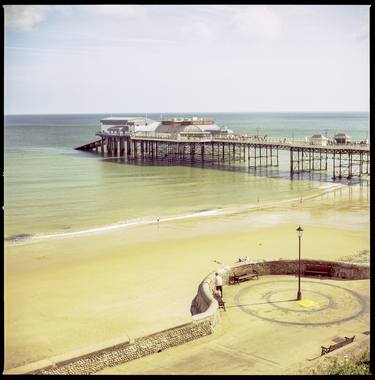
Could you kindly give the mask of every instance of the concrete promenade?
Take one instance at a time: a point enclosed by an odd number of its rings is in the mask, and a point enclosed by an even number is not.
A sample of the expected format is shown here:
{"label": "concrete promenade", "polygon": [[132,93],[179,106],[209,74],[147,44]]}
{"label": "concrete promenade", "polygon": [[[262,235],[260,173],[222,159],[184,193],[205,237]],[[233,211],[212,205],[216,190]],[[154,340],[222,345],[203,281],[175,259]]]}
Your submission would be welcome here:
{"label": "concrete promenade", "polygon": [[224,298],[226,302],[226,311],[219,312],[221,319],[213,334],[165,351],[132,361],[119,366],[102,370],[97,374],[267,374],[294,374],[305,367],[319,362],[322,346],[327,347],[348,337],[355,336],[355,340],[349,346],[368,338],[370,328],[369,295],[369,280],[338,280],[307,278],[302,278],[302,301],[295,301],[298,280],[295,276],[271,275],[261,277],[257,280],[248,281],[238,285],[224,286]]}

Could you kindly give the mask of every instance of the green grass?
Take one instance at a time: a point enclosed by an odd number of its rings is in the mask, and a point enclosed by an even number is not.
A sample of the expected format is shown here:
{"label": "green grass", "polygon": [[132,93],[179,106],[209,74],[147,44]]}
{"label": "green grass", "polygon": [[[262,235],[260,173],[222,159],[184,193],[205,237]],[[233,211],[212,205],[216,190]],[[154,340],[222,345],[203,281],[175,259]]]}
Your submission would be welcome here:
{"label": "green grass", "polygon": [[356,358],[345,356],[342,358],[338,358],[331,362],[323,368],[317,368],[313,370],[313,374],[332,375],[370,375],[370,365],[369,367],[370,359],[370,355],[369,350],[365,350],[361,356]]}

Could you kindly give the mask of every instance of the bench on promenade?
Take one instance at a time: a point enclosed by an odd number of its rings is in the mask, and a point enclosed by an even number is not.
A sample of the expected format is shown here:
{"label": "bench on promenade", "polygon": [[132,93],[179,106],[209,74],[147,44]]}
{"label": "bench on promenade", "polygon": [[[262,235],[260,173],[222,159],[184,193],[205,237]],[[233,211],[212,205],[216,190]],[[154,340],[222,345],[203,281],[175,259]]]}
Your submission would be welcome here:
{"label": "bench on promenade", "polygon": [[305,275],[319,275],[332,276],[333,266],[328,264],[307,264],[305,270]]}
{"label": "bench on promenade", "polygon": [[229,284],[238,284],[241,282],[249,280],[254,278],[258,279],[259,277],[259,275],[257,271],[255,270],[250,271],[252,272],[244,273],[233,273],[233,274],[229,276]]}
{"label": "bench on promenade", "polygon": [[355,337],[354,335],[352,338],[345,337],[345,340],[342,341],[328,347],[321,346],[321,355],[323,355],[333,351],[346,345],[353,342]]}

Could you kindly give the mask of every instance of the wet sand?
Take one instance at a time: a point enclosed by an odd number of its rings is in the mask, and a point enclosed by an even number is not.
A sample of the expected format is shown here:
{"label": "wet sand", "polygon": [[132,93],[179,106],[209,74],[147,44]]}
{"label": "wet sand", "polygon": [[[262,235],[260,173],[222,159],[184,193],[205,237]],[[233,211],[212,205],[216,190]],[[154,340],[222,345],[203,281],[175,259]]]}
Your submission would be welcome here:
{"label": "wet sand", "polygon": [[296,258],[298,254],[298,241],[295,230],[300,223],[305,230],[302,240],[302,257],[314,259],[337,259],[369,249],[369,188],[347,187],[327,194],[319,198],[280,204],[276,207],[240,213],[167,221],[135,227],[70,238],[35,241],[25,244],[7,244],[5,248],[5,369],[11,368],[122,336],[135,337],[163,329],[190,320],[190,304],[195,295],[199,282],[209,273],[222,265],[234,263],[240,257],[248,256],[255,259],[268,258]]}

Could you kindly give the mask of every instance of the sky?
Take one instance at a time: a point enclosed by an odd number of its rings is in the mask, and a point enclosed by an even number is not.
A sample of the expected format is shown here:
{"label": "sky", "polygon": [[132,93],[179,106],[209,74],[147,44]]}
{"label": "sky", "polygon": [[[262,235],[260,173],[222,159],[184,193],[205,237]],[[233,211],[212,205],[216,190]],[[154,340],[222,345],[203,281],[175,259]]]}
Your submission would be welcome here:
{"label": "sky", "polygon": [[5,5],[4,10],[4,108],[5,114],[192,112],[331,112],[369,111],[369,5],[363,5],[96,5]]}

